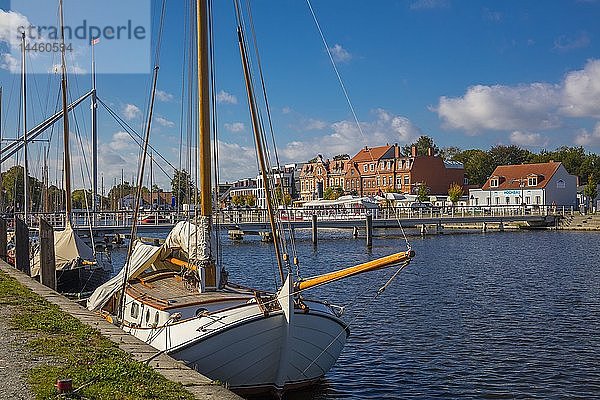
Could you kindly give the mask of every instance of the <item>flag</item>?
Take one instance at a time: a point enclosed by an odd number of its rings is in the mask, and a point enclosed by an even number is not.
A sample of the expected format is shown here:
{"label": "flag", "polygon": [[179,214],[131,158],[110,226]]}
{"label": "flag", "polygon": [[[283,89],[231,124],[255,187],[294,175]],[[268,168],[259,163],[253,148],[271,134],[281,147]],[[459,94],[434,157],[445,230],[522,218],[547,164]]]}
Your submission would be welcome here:
{"label": "flag", "polygon": [[93,46],[99,43],[100,41],[100,37],[98,37],[93,39],[92,38],[91,45]]}

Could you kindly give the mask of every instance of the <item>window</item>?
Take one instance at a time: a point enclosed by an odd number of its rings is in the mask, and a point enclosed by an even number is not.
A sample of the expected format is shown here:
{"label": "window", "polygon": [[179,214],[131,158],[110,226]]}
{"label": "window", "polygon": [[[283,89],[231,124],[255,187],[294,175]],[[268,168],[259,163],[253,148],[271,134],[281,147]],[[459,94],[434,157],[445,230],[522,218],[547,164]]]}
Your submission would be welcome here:
{"label": "window", "polygon": [[410,180],[409,175],[405,175],[404,178],[404,185],[408,185],[410,184]]}
{"label": "window", "polygon": [[525,199],[525,203],[527,204],[531,204],[531,200],[530,196],[526,196]]}
{"label": "window", "polygon": [[510,204],[510,197],[507,196],[505,199],[505,201],[507,205]]}
{"label": "window", "polygon": [[131,307],[130,314],[132,318],[137,319],[139,315],[139,306],[137,303],[133,302],[131,305]]}
{"label": "window", "polygon": [[495,204],[498,205],[499,205],[500,201],[499,203],[499,197],[495,197]]}
{"label": "window", "polygon": [[364,172],[367,172],[368,170],[368,165],[366,164],[364,164]]}
{"label": "window", "polygon": [[541,197],[539,196],[535,196],[535,204],[539,204],[537,205],[541,204]]}
{"label": "window", "polygon": [[469,181],[467,177],[464,177],[464,185],[469,185]]}
{"label": "window", "polygon": [[374,171],[375,167],[375,164],[373,163],[371,163],[369,167],[370,169],[370,171]]}
{"label": "window", "polygon": [[565,189],[566,185],[564,180],[560,179],[561,180],[558,180],[556,185],[558,189]]}
{"label": "window", "polygon": [[529,177],[528,180],[528,186],[536,186],[537,184],[537,177]]}
{"label": "window", "polygon": [[383,177],[382,178],[382,186],[386,186],[387,184],[387,180],[385,176]]}
{"label": "window", "polygon": [[490,186],[493,187],[498,187],[498,179],[496,178],[494,178],[490,180]]}

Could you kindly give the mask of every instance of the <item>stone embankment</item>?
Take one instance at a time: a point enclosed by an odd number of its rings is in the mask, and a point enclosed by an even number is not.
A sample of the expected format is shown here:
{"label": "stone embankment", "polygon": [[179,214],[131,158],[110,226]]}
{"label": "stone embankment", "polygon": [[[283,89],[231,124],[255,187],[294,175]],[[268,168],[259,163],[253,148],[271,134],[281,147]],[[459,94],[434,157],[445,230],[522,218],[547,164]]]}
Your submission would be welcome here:
{"label": "stone embankment", "polygon": [[[116,344],[119,348],[127,353],[135,360],[140,362],[148,360],[148,365],[168,380],[180,384],[197,399],[205,400],[209,399],[242,400],[240,397],[204,376],[165,354],[157,354],[157,350],[117,327],[105,321],[98,315],[82,307],[51,289],[46,287],[0,260],[0,270],[16,280],[24,286],[47,301],[59,307],[64,312],[97,331],[104,337]],[[8,384],[13,390],[9,397],[5,397],[0,393],[0,398],[23,399],[33,398],[24,382],[24,375],[28,369],[44,361],[33,357],[24,340],[15,338],[23,338],[28,333],[15,334],[6,323],[8,318],[0,322],[0,333],[4,340],[0,340],[0,345],[11,353],[17,353],[14,357],[6,352],[0,352],[0,376],[9,382],[0,382],[0,392],[5,392],[7,388],[2,386]],[[0,317],[8,317],[1,312]],[[10,312],[7,306],[4,311]]]}
{"label": "stone embankment", "polygon": [[578,214],[571,216],[567,216],[561,220],[558,229],[565,230],[572,230],[595,231],[600,231],[600,214],[596,213],[597,214],[590,214],[584,215]]}

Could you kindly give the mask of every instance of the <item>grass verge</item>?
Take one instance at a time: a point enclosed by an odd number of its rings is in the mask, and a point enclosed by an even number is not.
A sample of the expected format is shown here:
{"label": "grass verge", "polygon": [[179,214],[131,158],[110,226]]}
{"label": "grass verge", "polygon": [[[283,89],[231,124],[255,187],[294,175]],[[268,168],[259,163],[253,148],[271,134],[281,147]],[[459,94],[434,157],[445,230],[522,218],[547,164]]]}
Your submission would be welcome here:
{"label": "grass verge", "polygon": [[82,390],[70,398],[101,399],[193,399],[192,394],[186,391],[182,385],[167,380],[147,365],[134,361],[129,355],[97,332],[34,293],[11,277],[0,271],[0,306],[12,306],[15,310],[10,322],[15,329],[28,332],[30,338],[27,344],[33,353],[51,361],[50,363],[31,369],[28,374],[28,381],[37,399],[57,398],[54,385],[58,379],[72,378],[74,388],[86,385]]}

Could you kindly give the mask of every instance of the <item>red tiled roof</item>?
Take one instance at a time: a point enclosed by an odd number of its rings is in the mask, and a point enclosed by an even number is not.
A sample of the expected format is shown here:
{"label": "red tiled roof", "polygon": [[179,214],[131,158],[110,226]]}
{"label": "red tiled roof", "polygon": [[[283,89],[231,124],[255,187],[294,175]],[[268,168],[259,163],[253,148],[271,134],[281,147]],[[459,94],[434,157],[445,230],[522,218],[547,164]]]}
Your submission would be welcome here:
{"label": "red tiled roof", "polygon": [[[527,164],[499,166],[495,169],[491,177],[499,178],[499,183],[498,187],[490,188],[490,179],[483,185],[482,190],[492,190],[520,189],[521,182],[524,182],[524,186],[528,188],[544,188],[561,165],[561,162],[549,162],[547,163]],[[537,186],[528,186],[527,178],[531,176],[538,176]]]}
{"label": "red tiled roof", "polygon": [[358,162],[373,161],[371,160],[377,161],[392,147],[390,144],[385,146],[373,147],[362,148],[352,159],[353,162]]}

